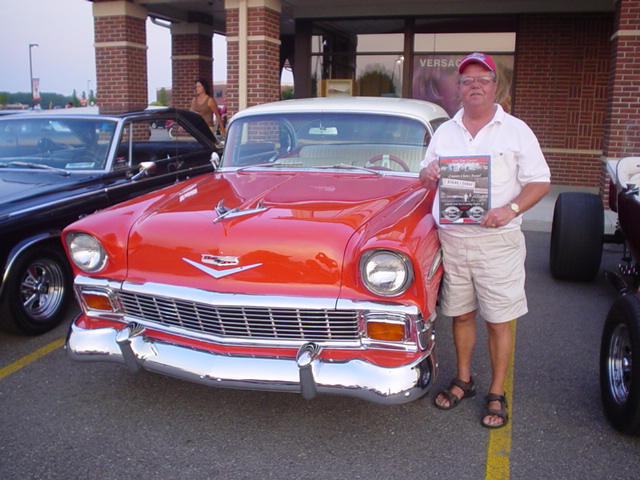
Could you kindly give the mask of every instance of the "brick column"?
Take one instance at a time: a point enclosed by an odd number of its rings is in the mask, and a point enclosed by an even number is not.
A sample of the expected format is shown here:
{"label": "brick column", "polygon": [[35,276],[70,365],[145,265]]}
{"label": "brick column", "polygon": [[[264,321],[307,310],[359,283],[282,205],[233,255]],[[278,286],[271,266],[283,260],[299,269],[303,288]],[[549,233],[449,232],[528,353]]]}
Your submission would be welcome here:
{"label": "brick column", "polygon": [[213,26],[200,23],[178,23],[171,26],[172,53],[172,106],[178,108],[189,109],[195,93],[195,81],[199,78],[203,78],[208,81],[213,91],[213,73],[212,38],[214,33]]}
{"label": "brick column", "polygon": [[281,4],[280,0],[225,0],[227,40],[227,104],[230,115],[247,107],[268,102],[280,100],[280,18]]}
{"label": "brick column", "polygon": [[[616,161],[623,157],[640,155],[640,98],[638,91],[637,80],[640,76],[640,0],[617,0],[616,5],[616,20],[614,26],[614,33],[611,39],[611,70],[603,162],[606,166],[607,161]],[[603,180],[601,186],[603,194],[607,191],[608,178],[603,167]]]}
{"label": "brick column", "polygon": [[147,75],[146,31],[145,24],[147,16],[147,10],[139,5],[124,1],[106,1],[94,0],[93,5],[97,87],[97,100],[101,113],[117,113],[145,109],[148,104]]}

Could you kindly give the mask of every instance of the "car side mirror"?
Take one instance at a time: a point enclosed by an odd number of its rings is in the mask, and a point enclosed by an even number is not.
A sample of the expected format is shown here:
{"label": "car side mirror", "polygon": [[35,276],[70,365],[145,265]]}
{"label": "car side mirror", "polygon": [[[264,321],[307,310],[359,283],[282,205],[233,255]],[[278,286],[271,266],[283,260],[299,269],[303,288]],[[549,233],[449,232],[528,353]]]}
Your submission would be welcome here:
{"label": "car side mirror", "polygon": [[221,162],[221,160],[220,155],[216,152],[211,153],[210,161],[215,172],[220,166]]}
{"label": "car side mirror", "polygon": [[139,172],[132,177],[132,180],[135,181],[142,179],[155,174],[156,170],[156,163],[151,161],[141,162],[139,166]]}

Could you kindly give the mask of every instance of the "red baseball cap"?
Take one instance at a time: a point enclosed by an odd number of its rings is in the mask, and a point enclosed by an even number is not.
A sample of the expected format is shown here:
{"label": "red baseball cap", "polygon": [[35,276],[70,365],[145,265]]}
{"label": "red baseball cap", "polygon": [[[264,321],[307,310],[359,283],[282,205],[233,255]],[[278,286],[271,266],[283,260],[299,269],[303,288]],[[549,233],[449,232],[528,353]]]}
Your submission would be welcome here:
{"label": "red baseball cap", "polygon": [[461,74],[465,67],[472,63],[478,63],[484,66],[493,72],[497,73],[496,67],[494,62],[491,56],[481,53],[472,53],[463,58],[460,64],[458,69],[458,73]]}

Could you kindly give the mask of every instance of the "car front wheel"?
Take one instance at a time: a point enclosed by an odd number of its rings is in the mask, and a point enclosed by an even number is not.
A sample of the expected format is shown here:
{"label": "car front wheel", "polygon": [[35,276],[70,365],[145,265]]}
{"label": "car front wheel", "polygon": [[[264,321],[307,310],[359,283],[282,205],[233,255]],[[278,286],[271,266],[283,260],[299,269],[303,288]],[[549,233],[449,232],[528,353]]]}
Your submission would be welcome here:
{"label": "car front wheel", "polygon": [[640,433],[640,295],[624,295],[617,299],[610,309],[604,327],[601,344],[600,359],[600,384],[602,400],[605,413],[611,424],[621,432],[629,434]]}
{"label": "car front wheel", "polygon": [[71,295],[72,274],[66,258],[61,249],[45,246],[40,246],[30,250],[17,259],[6,279],[2,301],[2,314],[0,318],[0,328],[7,333],[34,335],[41,334],[54,328],[63,320]]}

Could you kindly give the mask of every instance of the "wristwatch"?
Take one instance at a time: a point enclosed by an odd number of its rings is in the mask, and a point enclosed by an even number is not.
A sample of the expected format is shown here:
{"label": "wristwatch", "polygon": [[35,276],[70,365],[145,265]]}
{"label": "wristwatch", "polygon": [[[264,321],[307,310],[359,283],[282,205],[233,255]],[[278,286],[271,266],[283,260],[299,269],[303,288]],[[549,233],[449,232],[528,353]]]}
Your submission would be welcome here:
{"label": "wristwatch", "polygon": [[517,217],[520,213],[520,209],[519,205],[513,202],[508,202],[508,204],[507,204],[509,207],[515,214]]}

